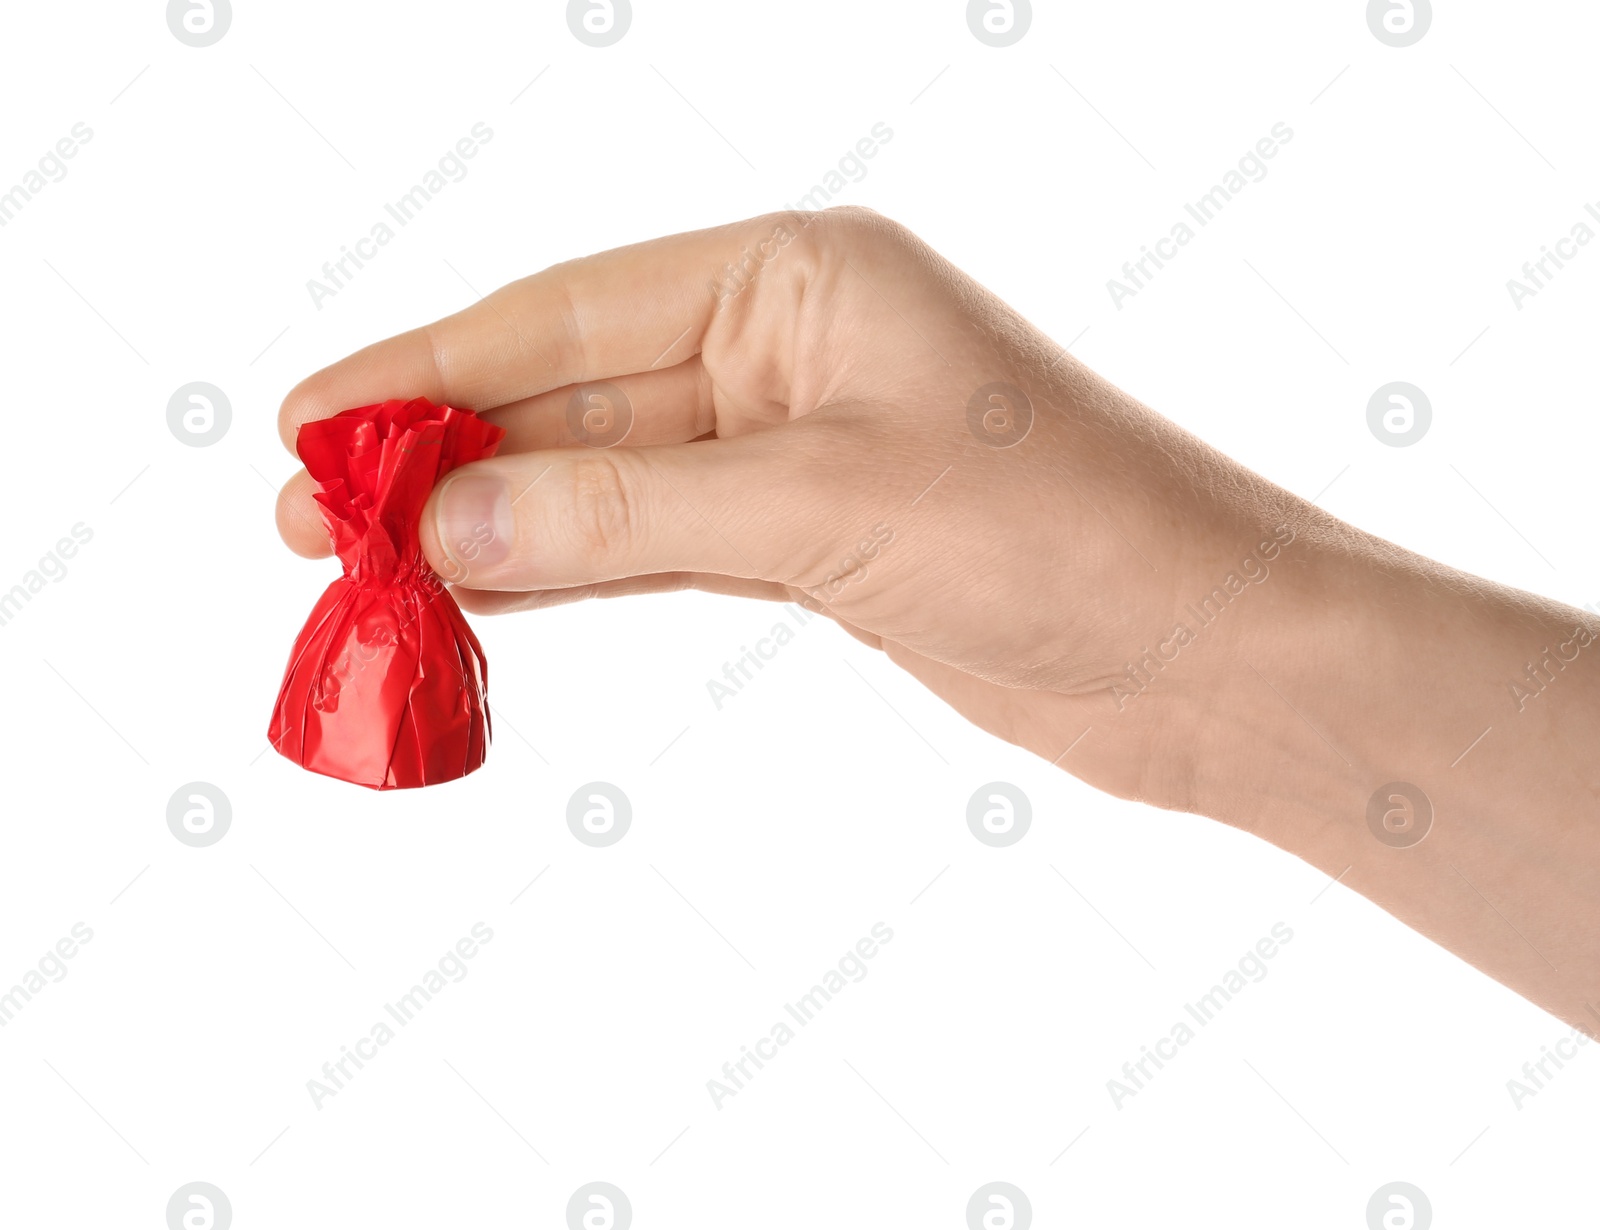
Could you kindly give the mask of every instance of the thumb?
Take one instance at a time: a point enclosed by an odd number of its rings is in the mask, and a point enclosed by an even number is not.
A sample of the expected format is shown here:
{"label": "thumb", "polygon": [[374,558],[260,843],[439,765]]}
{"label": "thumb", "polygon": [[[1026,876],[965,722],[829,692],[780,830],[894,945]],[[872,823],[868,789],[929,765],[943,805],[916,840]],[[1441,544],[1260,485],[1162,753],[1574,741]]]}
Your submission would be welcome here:
{"label": "thumb", "polygon": [[672,445],[535,451],[478,462],[451,472],[432,494],[420,521],[425,557],[446,582],[481,590],[538,590],[563,588],[654,573],[686,571],[786,582],[804,568],[809,540],[831,541],[827,522],[838,517],[832,471],[816,450],[785,447],[791,426],[739,437]]}

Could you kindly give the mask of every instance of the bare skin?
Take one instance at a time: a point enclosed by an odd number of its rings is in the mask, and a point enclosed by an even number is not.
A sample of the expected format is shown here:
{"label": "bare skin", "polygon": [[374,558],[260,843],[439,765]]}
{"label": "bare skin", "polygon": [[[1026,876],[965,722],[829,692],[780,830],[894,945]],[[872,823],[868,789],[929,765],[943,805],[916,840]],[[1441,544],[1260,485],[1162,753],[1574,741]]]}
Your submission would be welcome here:
{"label": "bare skin", "polygon": [[[478,410],[508,430],[499,456],[448,475],[422,515],[424,552],[467,611],[496,614],[579,599],[689,588],[808,604],[883,652],[973,722],[1115,795],[1204,815],[1249,831],[1306,860],[1569,1024],[1600,1035],[1600,652],[1600,623],[1584,612],[1448,568],[1348,526],[1236,463],[1102,380],[904,229],[866,210],[768,216],[571,261],[507,286],[466,311],[366,348],[301,382],[284,401],[279,428],[290,449],[300,423],[387,398],[417,396]],[[633,424],[614,448],[582,444],[569,423],[568,402],[601,381],[623,391]],[[277,522],[288,545],[307,557],[330,551],[303,470],[282,491]],[[1379,789],[1397,781],[1421,790],[1421,803]],[[977,398],[995,382],[1023,392]]]}

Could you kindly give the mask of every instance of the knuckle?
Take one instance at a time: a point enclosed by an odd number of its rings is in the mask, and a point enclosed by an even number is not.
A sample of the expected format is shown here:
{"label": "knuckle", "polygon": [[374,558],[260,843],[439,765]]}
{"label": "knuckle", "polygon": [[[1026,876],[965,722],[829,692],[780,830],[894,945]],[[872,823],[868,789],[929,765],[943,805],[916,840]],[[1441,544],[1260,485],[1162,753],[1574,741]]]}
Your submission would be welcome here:
{"label": "knuckle", "polygon": [[887,243],[900,244],[911,234],[903,225],[869,207],[858,205],[832,206],[821,213],[820,220],[825,232],[850,248],[857,249],[867,246],[877,247]]}
{"label": "knuckle", "polygon": [[627,560],[640,538],[639,491],[621,457],[607,452],[593,452],[573,457],[568,468],[563,528],[572,549],[588,557],[617,562]]}
{"label": "knuckle", "polygon": [[589,370],[584,325],[580,318],[573,292],[573,278],[578,262],[567,262],[546,272],[553,309],[558,326],[554,331],[553,343],[556,351],[554,363],[558,372],[568,373],[572,381],[588,378]]}
{"label": "knuckle", "polygon": [[920,242],[910,230],[901,224],[865,206],[830,206],[815,212],[785,215],[794,234],[786,249],[796,255],[789,265],[797,275],[798,285],[804,289],[824,279],[828,271],[838,271],[845,262],[861,271],[902,266],[908,254],[916,252]]}
{"label": "knuckle", "polygon": [[[519,361],[537,359],[541,367],[552,369],[558,385],[579,382],[588,376],[588,354],[585,337],[586,323],[579,313],[574,287],[581,284],[596,257],[584,256],[557,263],[498,288],[473,305],[437,324],[474,336],[484,328],[485,311],[491,314],[491,324],[510,333],[508,344]],[[482,373],[473,370],[449,373],[449,379],[441,387]],[[450,349],[443,347],[437,363],[441,370],[451,358]],[[471,346],[459,349],[463,356],[471,351]]]}

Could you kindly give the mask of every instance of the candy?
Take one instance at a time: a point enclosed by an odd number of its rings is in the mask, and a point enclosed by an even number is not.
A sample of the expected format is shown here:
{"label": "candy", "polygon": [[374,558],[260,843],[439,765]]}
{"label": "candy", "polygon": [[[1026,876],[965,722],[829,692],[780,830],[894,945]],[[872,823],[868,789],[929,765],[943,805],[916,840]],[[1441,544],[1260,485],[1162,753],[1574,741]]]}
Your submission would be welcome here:
{"label": "candy", "polygon": [[356,408],[300,427],[297,452],[320,489],[315,496],[345,572],[326,589],[294,644],[267,736],[275,750],[306,769],[377,790],[416,787],[459,778],[483,765],[490,736],[486,662],[480,645],[446,586],[422,556],[418,535],[419,515],[434,485],[454,467],[491,456],[505,433],[469,411],[416,399]]}

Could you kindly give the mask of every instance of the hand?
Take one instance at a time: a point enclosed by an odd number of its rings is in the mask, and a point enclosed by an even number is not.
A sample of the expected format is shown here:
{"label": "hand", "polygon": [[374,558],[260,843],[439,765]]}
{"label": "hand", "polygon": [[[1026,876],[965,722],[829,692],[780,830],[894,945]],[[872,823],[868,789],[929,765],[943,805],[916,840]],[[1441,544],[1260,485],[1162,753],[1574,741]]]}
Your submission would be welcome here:
{"label": "hand", "polygon": [[[448,476],[422,516],[426,556],[470,612],[507,612],[572,600],[688,587],[805,603],[887,654],[982,727],[1055,760],[1105,711],[1110,688],[1144,644],[1166,638],[1182,602],[1207,593],[1228,567],[1268,539],[1288,498],[1108,385],[904,229],[866,210],[767,216],[572,261],[508,286],[461,313],[365,349],[302,382],[285,401],[279,427],[290,448],[300,423],[374,400],[418,395],[475,409],[508,431],[499,456]],[[1182,764],[1148,758],[1167,704],[1145,700],[1061,762],[1100,787],[1170,806],[1183,802]],[[286,541],[303,555],[328,552],[304,472],[284,487],[278,521]],[[603,408],[620,391],[615,447],[587,447],[574,432],[570,403]],[[1254,490],[1260,506],[1241,506],[1239,492]]]}
{"label": "hand", "polygon": [[[894,223],[855,209],[771,216],[571,261],[504,288],[464,312],[365,349],[302,382],[285,401],[279,428],[291,449],[300,423],[389,397],[423,396],[479,411],[508,430],[501,455],[448,475],[422,514],[424,552],[467,610],[500,613],[578,599],[684,588],[804,602],[886,654],[976,723],[1114,794],[1216,817],[1291,850],[1577,1027],[1600,1026],[1600,832],[1588,819],[1600,790],[1600,699],[1593,651],[1559,667],[1571,680],[1526,712],[1509,713],[1506,683],[1550,647],[1592,642],[1600,624],[1572,608],[1464,575],[1358,531],[1236,464],[1088,371],[1001,302]],[[1427,844],[1404,846],[1371,826],[1368,808],[1397,781],[1420,789]],[[303,555],[328,553],[305,474],[285,485],[277,516],[284,538]],[[1496,733],[1467,759],[1461,750],[1488,725]]]}

